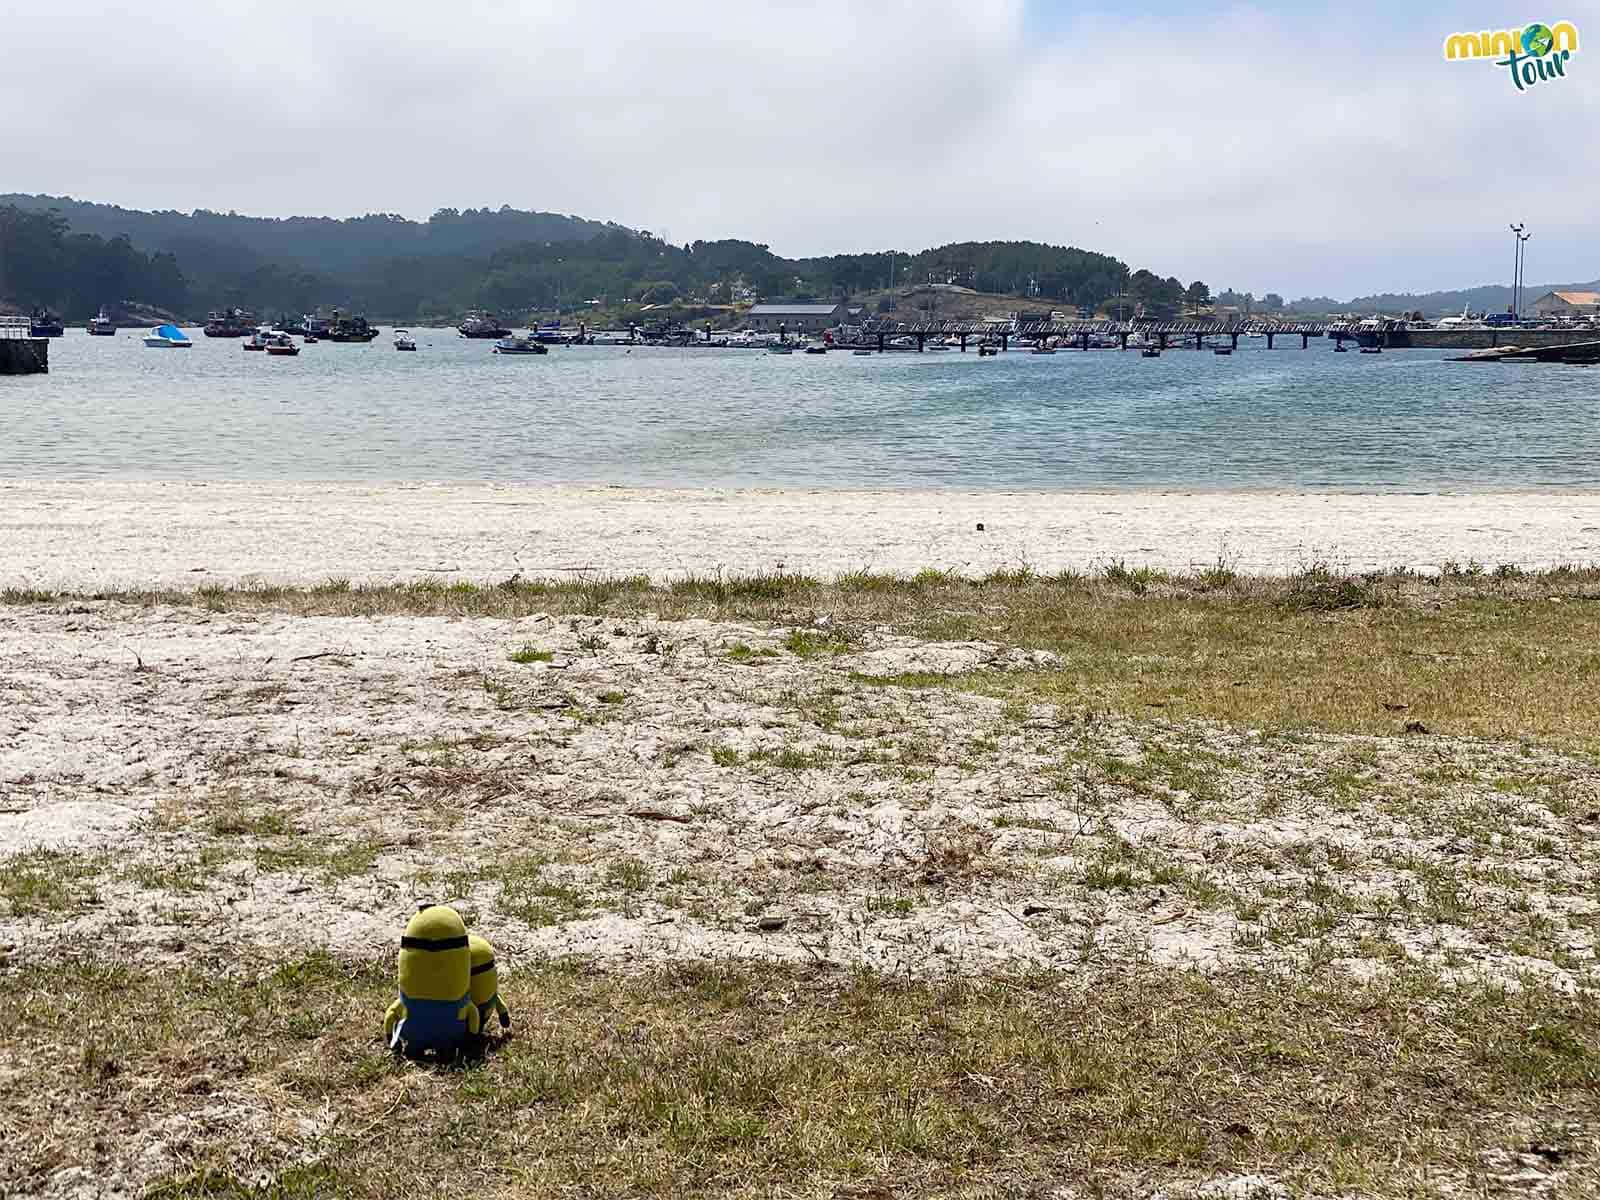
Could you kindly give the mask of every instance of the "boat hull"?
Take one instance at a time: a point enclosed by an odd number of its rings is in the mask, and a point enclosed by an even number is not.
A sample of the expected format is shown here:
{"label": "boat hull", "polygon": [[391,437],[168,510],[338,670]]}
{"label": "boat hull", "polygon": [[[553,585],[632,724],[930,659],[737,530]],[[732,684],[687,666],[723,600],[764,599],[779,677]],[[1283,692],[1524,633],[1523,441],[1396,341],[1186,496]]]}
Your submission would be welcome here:
{"label": "boat hull", "polygon": [[30,327],[30,336],[34,338],[48,338],[63,337],[65,333],[64,324],[52,322],[33,323]]}

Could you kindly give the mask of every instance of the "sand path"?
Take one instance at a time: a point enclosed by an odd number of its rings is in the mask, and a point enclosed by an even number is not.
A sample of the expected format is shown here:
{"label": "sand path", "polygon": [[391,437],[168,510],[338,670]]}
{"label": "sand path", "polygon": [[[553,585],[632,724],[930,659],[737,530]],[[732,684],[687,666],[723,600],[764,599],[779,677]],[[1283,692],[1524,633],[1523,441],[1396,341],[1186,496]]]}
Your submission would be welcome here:
{"label": "sand path", "polygon": [[826,577],[855,570],[911,572],[930,567],[976,573],[1025,564],[1039,570],[1088,569],[1112,560],[1173,570],[1209,565],[1225,555],[1243,573],[1288,573],[1316,559],[1357,571],[1405,566],[1428,571],[1447,560],[1536,567],[1600,561],[1600,493],[1355,494],[1138,492],[1100,493],[766,490],[656,490],[579,486],[121,482],[61,483],[0,481],[0,587],[86,589],[261,582],[377,581],[434,577],[483,580],[589,571],[671,578],[688,573],[795,571]]}

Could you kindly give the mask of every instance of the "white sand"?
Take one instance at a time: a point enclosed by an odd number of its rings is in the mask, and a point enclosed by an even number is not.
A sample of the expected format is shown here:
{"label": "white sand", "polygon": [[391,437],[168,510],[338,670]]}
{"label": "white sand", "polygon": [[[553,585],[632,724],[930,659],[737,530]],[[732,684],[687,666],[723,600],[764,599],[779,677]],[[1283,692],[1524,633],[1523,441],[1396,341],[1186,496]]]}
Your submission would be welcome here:
{"label": "white sand", "polygon": [[0,587],[79,589],[251,582],[379,581],[427,577],[485,580],[587,571],[672,577],[695,573],[789,570],[827,577],[854,570],[912,572],[929,567],[975,573],[1025,564],[1041,571],[1093,568],[1110,560],[1179,571],[1229,558],[1236,570],[1283,574],[1320,559],[1355,571],[1400,566],[1433,571],[1445,560],[1534,567],[1600,561],[1600,493],[1349,494],[1249,493],[663,490],[565,486],[262,483],[0,482]]}

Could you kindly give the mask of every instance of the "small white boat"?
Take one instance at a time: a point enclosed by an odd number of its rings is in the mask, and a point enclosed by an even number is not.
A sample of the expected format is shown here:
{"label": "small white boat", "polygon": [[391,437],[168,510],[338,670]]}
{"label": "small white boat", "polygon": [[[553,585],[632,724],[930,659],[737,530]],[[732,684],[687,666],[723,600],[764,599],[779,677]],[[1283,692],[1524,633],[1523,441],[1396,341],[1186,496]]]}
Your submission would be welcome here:
{"label": "small white boat", "polygon": [[418,346],[407,330],[397,328],[394,333],[394,348],[398,351],[416,351]]}
{"label": "small white boat", "polygon": [[144,337],[144,346],[155,348],[191,348],[193,343],[178,327],[170,324],[163,324]]}

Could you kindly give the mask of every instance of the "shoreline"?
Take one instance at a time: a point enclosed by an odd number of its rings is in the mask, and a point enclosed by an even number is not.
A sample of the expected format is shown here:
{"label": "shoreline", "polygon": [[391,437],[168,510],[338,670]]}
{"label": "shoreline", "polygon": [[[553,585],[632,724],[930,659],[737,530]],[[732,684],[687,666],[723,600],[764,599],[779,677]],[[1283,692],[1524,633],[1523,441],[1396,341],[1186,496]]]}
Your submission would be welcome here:
{"label": "shoreline", "polygon": [[84,591],[147,587],[190,589],[206,585],[313,584],[336,578],[362,584],[434,579],[490,582],[514,576],[647,575],[659,582],[689,575],[803,573],[825,580],[858,571],[908,575],[929,568],[975,576],[1024,566],[1038,572],[1089,571],[1113,563],[1187,572],[1223,562],[1243,574],[1285,575],[1319,562],[1353,572],[1404,569],[1436,572],[1444,562],[1512,563],[1525,569],[1600,562],[1600,492],[1580,490],[1460,492],[1081,490],[639,488],[607,485],[0,480],[0,587]]}

